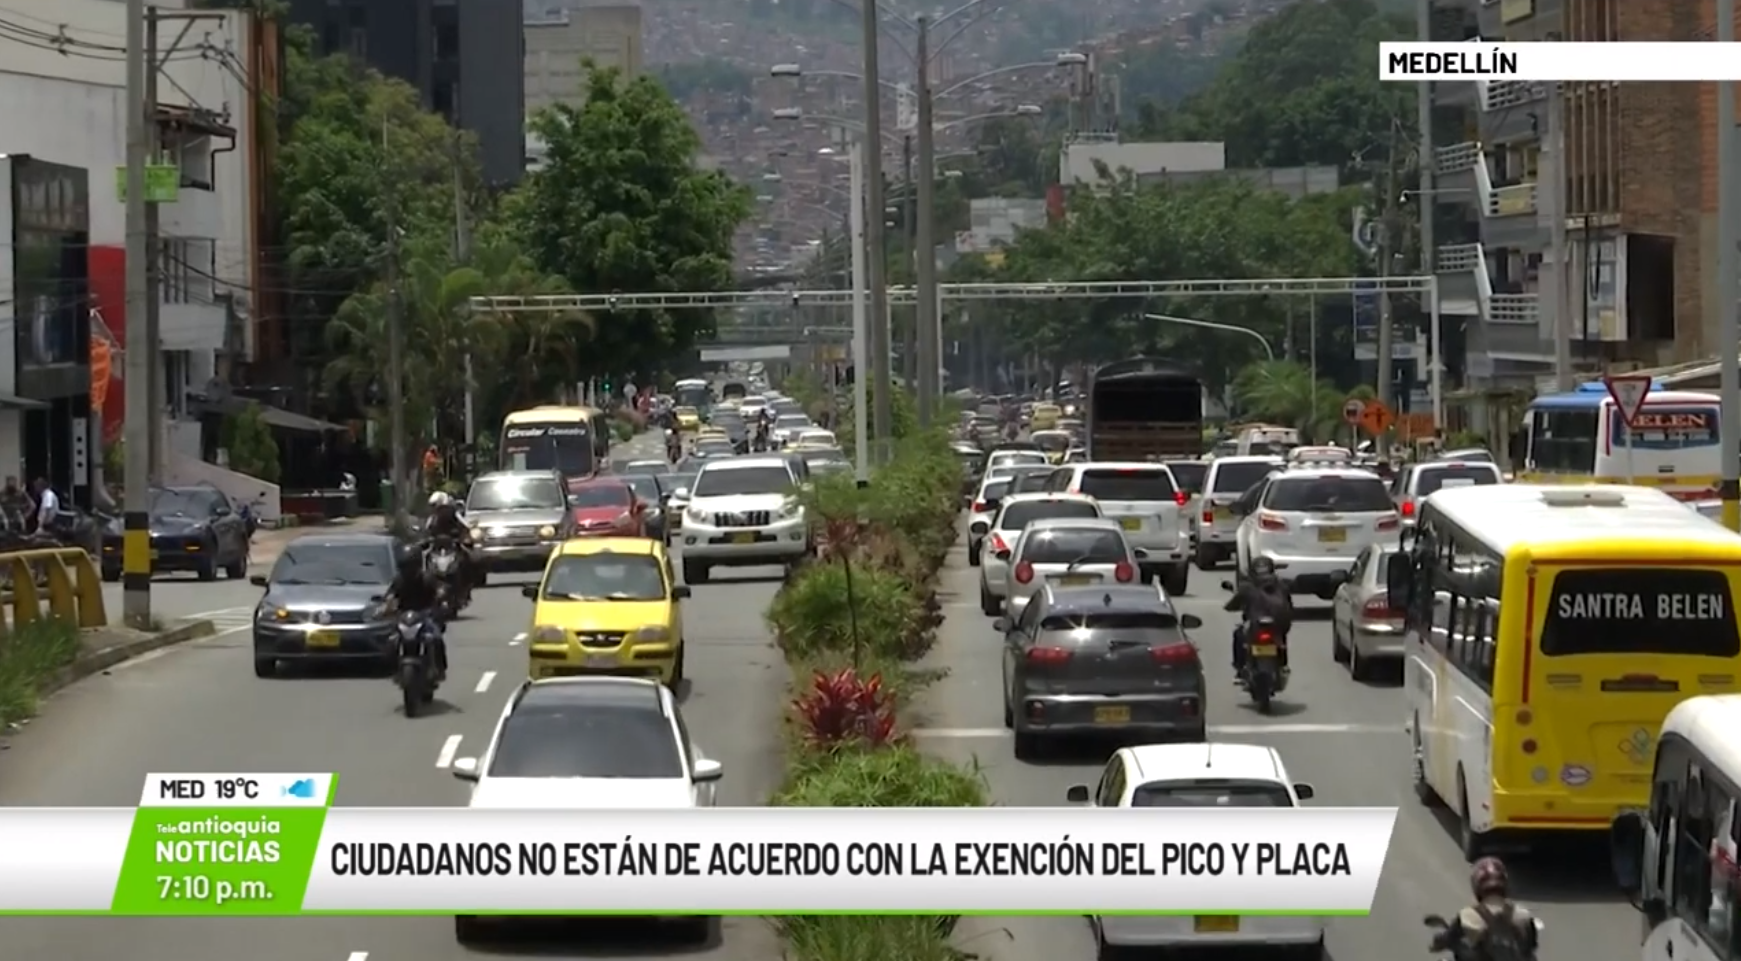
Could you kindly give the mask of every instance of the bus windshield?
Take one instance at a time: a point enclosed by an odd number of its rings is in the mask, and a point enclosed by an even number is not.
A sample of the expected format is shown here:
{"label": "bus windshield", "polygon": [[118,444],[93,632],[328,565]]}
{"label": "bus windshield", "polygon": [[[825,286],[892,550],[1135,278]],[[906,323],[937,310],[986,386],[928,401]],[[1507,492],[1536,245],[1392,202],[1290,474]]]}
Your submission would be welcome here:
{"label": "bus windshield", "polygon": [[684,382],[676,386],[673,396],[677,407],[691,407],[700,412],[705,412],[714,404],[713,390],[707,384],[698,382]]}
{"label": "bus windshield", "polygon": [[588,476],[594,472],[595,464],[593,441],[589,423],[572,421],[549,423],[518,423],[505,426],[501,440],[498,468],[502,470],[555,470],[567,477]]}

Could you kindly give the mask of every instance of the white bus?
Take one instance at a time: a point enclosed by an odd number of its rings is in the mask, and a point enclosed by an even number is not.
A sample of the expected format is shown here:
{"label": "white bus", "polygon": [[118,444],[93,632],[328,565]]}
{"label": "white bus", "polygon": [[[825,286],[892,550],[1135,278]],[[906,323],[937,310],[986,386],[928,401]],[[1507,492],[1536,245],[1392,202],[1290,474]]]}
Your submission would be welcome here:
{"label": "white bus", "polygon": [[1741,728],[1741,696],[1692,697],[1668,714],[1656,743],[1648,812],[1625,812],[1612,823],[1611,838],[1616,880],[1645,918],[1642,957],[1645,961],[1727,961],[1741,953],[1741,876],[1737,869],[1737,850],[1741,837],[1741,746],[1734,733]]}
{"label": "white bus", "polygon": [[1704,392],[1667,391],[1654,386],[1648,394],[1628,452],[1626,423],[1602,382],[1586,383],[1574,392],[1535,398],[1526,410],[1524,425],[1524,456],[1516,480],[1532,483],[1582,483],[1633,484],[1656,487],[1684,501],[1712,497],[1720,475],[1720,397]]}

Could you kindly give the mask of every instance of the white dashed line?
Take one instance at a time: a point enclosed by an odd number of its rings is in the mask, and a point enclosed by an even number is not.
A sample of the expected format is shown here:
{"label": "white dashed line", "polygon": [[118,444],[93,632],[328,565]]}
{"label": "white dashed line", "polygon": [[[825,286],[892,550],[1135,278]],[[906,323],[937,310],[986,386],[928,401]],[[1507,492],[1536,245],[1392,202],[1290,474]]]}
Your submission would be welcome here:
{"label": "white dashed line", "polygon": [[516,636],[509,641],[509,646],[519,646],[524,642],[528,635],[524,632],[514,635]]}
{"label": "white dashed line", "polygon": [[369,953],[365,951],[354,951],[349,954],[347,961],[368,961]]}
{"label": "white dashed line", "polygon": [[481,676],[475,688],[475,693],[483,694],[487,692],[497,675],[496,671],[486,671]]}
{"label": "white dashed line", "polygon": [[436,761],[436,767],[440,769],[450,768],[459,749],[463,735],[456,734],[448,737],[444,742],[439,752]]}
{"label": "white dashed line", "polygon": [[[1364,734],[1403,733],[1403,724],[1393,725],[1363,724],[1285,724],[1213,725],[1208,728],[1210,734],[1223,735],[1308,734]],[[936,728],[913,730],[914,736],[941,739],[992,739],[1009,737],[1011,732],[1002,728]]]}

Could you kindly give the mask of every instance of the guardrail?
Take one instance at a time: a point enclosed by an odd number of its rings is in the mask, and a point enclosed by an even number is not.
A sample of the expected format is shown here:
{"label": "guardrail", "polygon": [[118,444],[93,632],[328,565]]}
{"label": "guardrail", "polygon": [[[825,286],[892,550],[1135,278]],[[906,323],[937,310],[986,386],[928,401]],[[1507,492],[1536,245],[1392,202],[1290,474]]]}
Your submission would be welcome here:
{"label": "guardrail", "polygon": [[0,553],[0,614],[4,619],[3,629],[11,630],[34,621],[51,618],[62,619],[81,628],[107,627],[109,623],[98,569],[84,550],[76,548],[41,548]]}

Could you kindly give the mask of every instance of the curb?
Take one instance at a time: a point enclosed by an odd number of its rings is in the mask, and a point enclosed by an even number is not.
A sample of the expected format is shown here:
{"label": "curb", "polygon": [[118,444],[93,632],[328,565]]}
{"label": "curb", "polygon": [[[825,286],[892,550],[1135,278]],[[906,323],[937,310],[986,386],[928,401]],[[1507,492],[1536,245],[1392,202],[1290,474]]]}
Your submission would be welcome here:
{"label": "curb", "polygon": [[58,671],[43,682],[39,691],[42,696],[53,693],[77,681],[106,670],[120,663],[166,647],[215,636],[217,632],[214,622],[210,620],[186,621],[166,630],[114,644],[80,656],[70,665]]}

